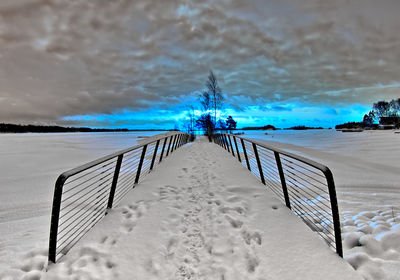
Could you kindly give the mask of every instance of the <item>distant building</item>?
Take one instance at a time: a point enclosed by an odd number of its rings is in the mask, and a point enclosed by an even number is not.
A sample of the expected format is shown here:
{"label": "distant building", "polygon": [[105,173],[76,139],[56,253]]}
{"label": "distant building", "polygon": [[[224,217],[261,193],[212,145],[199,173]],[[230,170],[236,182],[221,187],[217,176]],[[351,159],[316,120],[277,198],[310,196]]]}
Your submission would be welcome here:
{"label": "distant building", "polygon": [[379,127],[382,129],[387,129],[400,128],[400,116],[393,116],[389,117],[381,117],[379,121]]}

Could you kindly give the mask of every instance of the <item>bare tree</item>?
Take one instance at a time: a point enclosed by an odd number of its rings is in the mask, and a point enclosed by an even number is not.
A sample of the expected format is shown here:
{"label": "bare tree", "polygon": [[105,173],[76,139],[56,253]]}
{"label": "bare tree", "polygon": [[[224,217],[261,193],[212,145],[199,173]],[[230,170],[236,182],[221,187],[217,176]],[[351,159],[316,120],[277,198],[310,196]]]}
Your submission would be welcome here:
{"label": "bare tree", "polygon": [[200,98],[200,102],[203,109],[203,114],[196,121],[196,126],[203,129],[208,137],[210,142],[211,142],[211,136],[213,132],[214,125],[210,114],[211,107],[211,103],[212,104],[210,95],[208,91],[205,90],[201,93]]}
{"label": "bare tree", "polygon": [[204,111],[207,112],[211,109],[211,100],[210,95],[208,91],[203,91],[200,96],[200,100],[201,106],[202,106]]}
{"label": "bare tree", "polygon": [[218,85],[217,79],[212,70],[210,70],[210,73],[207,80],[206,84],[211,103],[211,107],[214,112],[214,123],[215,125],[217,121],[216,116],[217,110],[222,108],[224,97],[222,96],[222,92],[219,86]]}
{"label": "bare tree", "polygon": [[188,131],[189,133],[193,133],[194,129],[195,121],[195,112],[194,114],[195,109],[194,109],[193,105],[191,105],[187,107],[187,112],[189,119],[188,127]]}

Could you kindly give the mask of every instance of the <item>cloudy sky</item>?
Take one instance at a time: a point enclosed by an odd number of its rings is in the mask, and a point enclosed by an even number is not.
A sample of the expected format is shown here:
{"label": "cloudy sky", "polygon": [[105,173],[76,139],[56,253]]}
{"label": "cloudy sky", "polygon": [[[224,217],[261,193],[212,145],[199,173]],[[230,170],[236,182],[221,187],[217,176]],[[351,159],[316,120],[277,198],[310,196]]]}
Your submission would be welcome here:
{"label": "cloudy sky", "polygon": [[240,126],[273,124],[281,128],[299,124],[329,127],[341,122],[359,120],[370,108],[373,102],[384,99],[389,100],[400,96],[400,0],[269,0],[222,0],[218,1],[206,0],[191,1],[171,0],[0,0],[0,122],[72,125],[83,125],[95,127],[170,128],[185,117],[185,111],[188,105],[197,106],[197,96],[204,87],[210,68],[214,71],[224,94],[227,98],[221,117],[234,116]]}

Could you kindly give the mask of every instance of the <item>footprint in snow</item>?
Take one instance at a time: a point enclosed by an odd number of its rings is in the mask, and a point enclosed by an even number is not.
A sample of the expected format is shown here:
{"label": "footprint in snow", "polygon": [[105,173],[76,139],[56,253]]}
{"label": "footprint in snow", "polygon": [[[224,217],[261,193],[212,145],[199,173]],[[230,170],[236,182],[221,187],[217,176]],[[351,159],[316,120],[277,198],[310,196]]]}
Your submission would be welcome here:
{"label": "footprint in snow", "polygon": [[242,229],[241,234],[241,235],[243,239],[247,245],[251,245],[253,243],[260,245],[262,244],[262,235],[258,232],[257,231],[251,232],[246,229]]}
{"label": "footprint in snow", "polygon": [[238,219],[233,218],[230,216],[229,215],[225,215],[226,220],[228,221],[233,228],[241,228],[243,224],[243,222]]}
{"label": "footprint in snow", "polygon": [[139,218],[141,218],[147,211],[149,206],[147,202],[143,201],[138,201],[137,203],[128,205],[123,208],[122,213],[124,221],[123,220],[123,225],[124,229],[128,232],[131,232],[135,226]]}
{"label": "footprint in snow", "polygon": [[100,244],[103,245],[113,246],[117,243],[117,239],[113,238],[109,238],[108,236],[105,236],[101,239]]}
{"label": "footprint in snow", "polygon": [[111,256],[108,251],[103,248],[98,248],[98,245],[95,246],[86,246],[80,249],[78,254],[78,258],[71,262],[66,262],[66,266],[68,267],[69,275],[73,279],[80,279],[82,276],[85,279],[115,279],[119,276],[114,268],[117,264],[113,260]]}

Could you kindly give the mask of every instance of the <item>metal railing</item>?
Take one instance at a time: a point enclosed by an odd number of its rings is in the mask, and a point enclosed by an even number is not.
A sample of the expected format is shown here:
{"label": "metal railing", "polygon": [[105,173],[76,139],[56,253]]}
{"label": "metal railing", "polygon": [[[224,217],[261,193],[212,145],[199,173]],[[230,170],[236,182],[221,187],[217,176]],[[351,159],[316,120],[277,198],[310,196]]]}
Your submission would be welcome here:
{"label": "metal railing", "polygon": [[334,181],[332,173],[328,167],[311,160],[273,147],[256,141],[247,139],[236,135],[222,133],[220,134],[215,134],[213,138],[215,142],[224,148],[241,162],[246,168],[260,179],[263,184],[268,186],[282,201],[314,231],[320,235],[337,253],[341,257],[343,257],[340,222],[337,200]]}
{"label": "metal railing", "polygon": [[119,202],[125,195],[130,190],[147,174],[154,168],[155,164],[189,141],[189,135],[184,133],[171,132],[153,137],[142,144],[111,154],[65,172],[58,177],[55,186],[52,210],[49,244],[49,251],[48,260],[54,263],[62,256],[66,254],[93,226],[103,218],[109,209]]}

